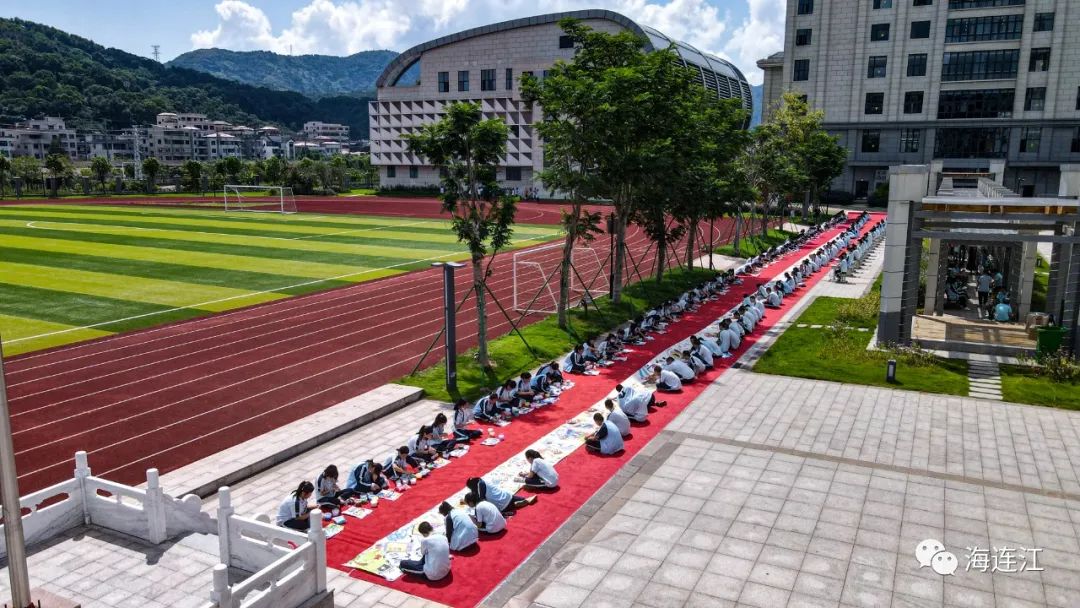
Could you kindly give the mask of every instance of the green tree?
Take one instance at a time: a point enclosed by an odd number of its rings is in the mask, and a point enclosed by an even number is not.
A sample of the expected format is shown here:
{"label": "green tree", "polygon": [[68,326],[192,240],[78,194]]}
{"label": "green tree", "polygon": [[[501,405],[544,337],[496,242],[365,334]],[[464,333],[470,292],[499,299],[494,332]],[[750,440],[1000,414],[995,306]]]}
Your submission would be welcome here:
{"label": "green tree", "polygon": [[146,183],[146,189],[148,193],[154,193],[156,186],[156,178],[163,168],[161,163],[154,157],[148,157],[142,161],[142,170]]}
{"label": "green tree", "polygon": [[832,182],[842,174],[847,158],[847,151],[839,143],[839,138],[829,134],[819,127],[808,135],[801,152],[802,158],[808,174],[810,183],[810,194],[802,211],[805,218],[810,211],[808,207],[812,205],[815,210],[819,210],[821,198]]}
{"label": "green tree", "polygon": [[0,155],[0,199],[4,198],[6,182],[11,172],[11,162],[7,156]]}
{"label": "green tree", "polygon": [[458,102],[450,105],[441,121],[423,126],[420,131],[406,136],[409,152],[423,157],[442,171],[443,207],[451,216],[453,229],[460,241],[465,243],[470,253],[473,272],[473,290],[477,305],[478,327],[478,361],[482,367],[490,367],[487,342],[486,294],[489,269],[483,267],[483,259],[490,251],[492,261],[498,251],[510,244],[516,205],[510,197],[501,197],[496,180],[497,166],[506,149],[508,129],[502,119],[484,119],[479,104]]}
{"label": "green tree", "polygon": [[42,183],[41,162],[37,159],[31,156],[21,156],[13,159],[11,164],[13,176],[20,178],[23,182],[25,188],[29,189]]}
{"label": "green tree", "polygon": [[100,191],[104,194],[106,181],[111,174],[113,168],[111,162],[105,157],[97,156],[92,159],[90,168],[92,173],[98,182]]}
{"label": "green tree", "polygon": [[271,185],[278,185],[282,184],[288,169],[288,163],[281,157],[274,156],[265,161],[263,169],[266,182]]}
{"label": "green tree", "polygon": [[193,192],[197,191],[204,195],[202,184],[203,166],[199,161],[189,160],[184,162],[181,168],[181,173],[185,189]]}
{"label": "green tree", "polygon": [[244,164],[242,160],[236,157],[227,157],[222,159],[218,163],[218,165],[222,171],[228,178],[230,183],[236,184],[239,179],[239,176],[244,167]]}
{"label": "green tree", "polygon": [[65,154],[51,154],[46,157],[44,165],[46,169],[50,172],[50,197],[54,198],[58,197],[58,190],[62,181],[71,175],[73,168],[70,160]]}

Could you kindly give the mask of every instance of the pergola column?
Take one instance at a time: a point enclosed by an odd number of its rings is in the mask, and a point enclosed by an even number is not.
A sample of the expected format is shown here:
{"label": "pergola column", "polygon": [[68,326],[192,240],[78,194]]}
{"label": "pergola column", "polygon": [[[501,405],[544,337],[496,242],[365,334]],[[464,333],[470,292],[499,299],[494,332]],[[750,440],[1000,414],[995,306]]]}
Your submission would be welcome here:
{"label": "pergola column", "polygon": [[924,302],[924,315],[938,314],[938,301],[942,300],[943,282],[940,272],[942,255],[942,243],[940,239],[930,239],[926,281],[926,290]]}
{"label": "pergola column", "polygon": [[1037,258],[1037,243],[1031,242],[1025,242],[1021,244],[1022,248],[1022,256],[1019,275],[1020,285],[1018,307],[1019,320],[1023,321],[1031,311],[1031,306],[1034,284],[1034,276]]}
{"label": "pergola column", "polygon": [[[913,233],[921,223],[912,214],[912,207],[926,197],[929,180],[929,167],[921,165],[891,166],[889,173],[889,196],[881,302],[881,313],[879,317],[878,340],[883,343],[909,343],[911,334],[911,316],[914,312],[919,278],[919,257],[921,250],[921,240],[913,237]],[[914,273],[908,272],[914,255]],[[913,282],[915,291],[910,289]]]}

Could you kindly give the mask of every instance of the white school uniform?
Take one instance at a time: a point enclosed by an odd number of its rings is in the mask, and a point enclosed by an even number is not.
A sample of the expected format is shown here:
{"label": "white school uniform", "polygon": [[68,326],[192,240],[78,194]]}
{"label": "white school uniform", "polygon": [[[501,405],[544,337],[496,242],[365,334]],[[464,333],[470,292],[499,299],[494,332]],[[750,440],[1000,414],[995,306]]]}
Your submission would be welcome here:
{"label": "white school uniform", "polygon": [[603,423],[606,430],[605,436],[599,440],[600,444],[600,452],[605,455],[613,454],[623,449],[624,445],[620,431],[611,421],[607,420]]}
{"label": "white school uniform", "polygon": [[487,533],[493,534],[500,532],[506,528],[506,519],[496,507],[490,502],[485,500],[478,503],[474,510],[479,529]]}
{"label": "white school uniform", "polygon": [[448,540],[450,549],[456,551],[461,551],[476,543],[478,539],[478,531],[477,527],[464,509],[456,508],[451,510],[448,516],[453,524],[452,536]]}
{"label": "white school uniform", "polygon": [[696,375],[693,369],[690,368],[687,364],[680,360],[677,359],[666,365],[666,368],[678,375],[681,380],[690,380],[694,379]]}
{"label": "white school uniform", "polygon": [[291,519],[297,519],[307,512],[307,503],[303,499],[290,495],[280,504],[276,519],[277,526],[283,526],[285,522]]}
{"label": "white school uniform", "polygon": [[768,296],[768,302],[770,306],[776,307],[780,307],[782,302],[781,296],[775,291],[771,291]]}
{"label": "white school uniform", "polygon": [[541,479],[546,487],[553,488],[558,487],[559,478],[558,474],[552,465],[541,458],[534,458],[529,469]]}
{"label": "white school uniform", "polygon": [[432,533],[421,542],[421,551],[424,561],[424,574],[430,580],[435,581],[446,577],[450,571],[450,549],[448,540],[445,536]]}
{"label": "white school uniform", "polygon": [[714,365],[714,359],[712,351],[706,346],[706,341],[703,339],[695,354],[705,362],[709,366]]}
{"label": "white school uniform", "polygon": [[607,420],[613,424],[618,430],[620,434],[624,437],[630,434],[630,425],[629,420],[625,413],[621,411],[617,406],[608,412]]}
{"label": "white school uniform", "polygon": [[662,369],[659,375],[658,382],[666,385],[671,390],[678,390],[683,386],[678,375],[671,371],[666,369]]}
{"label": "white school uniform", "polygon": [[620,409],[626,414],[628,418],[641,422],[645,421],[648,415],[647,406],[651,396],[650,392],[626,385],[618,395],[618,401]]}

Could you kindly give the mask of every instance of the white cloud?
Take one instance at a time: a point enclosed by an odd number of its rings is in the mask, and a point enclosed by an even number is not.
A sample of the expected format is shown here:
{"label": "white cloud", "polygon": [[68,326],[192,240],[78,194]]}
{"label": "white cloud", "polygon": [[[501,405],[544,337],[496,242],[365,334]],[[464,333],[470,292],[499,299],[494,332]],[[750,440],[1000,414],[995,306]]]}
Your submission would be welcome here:
{"label": "white cloud", "polygon": [[351,54],[362,50],[387,48],[400,50],[435,37],[489,23],[546,12],[602,7],[609,8],[705,51],[725,57],[736,63],[753,83],[761,82],[761,76],[755,61],[782,48],[785,0],[746,0],[750,14],[738,25],[733,24],[729,12],[716,7],[717,0],[547,0],[540,9],[534,0],[307,0],[308,4],[291,13],[291,21],[276,33],[267,15],[260,9],[242,0],[223,0],[214,7],[220,20],[215,29],[195,32],[191,37],[194,48],[218,47],[240,50],[263,49],[283,53]]}

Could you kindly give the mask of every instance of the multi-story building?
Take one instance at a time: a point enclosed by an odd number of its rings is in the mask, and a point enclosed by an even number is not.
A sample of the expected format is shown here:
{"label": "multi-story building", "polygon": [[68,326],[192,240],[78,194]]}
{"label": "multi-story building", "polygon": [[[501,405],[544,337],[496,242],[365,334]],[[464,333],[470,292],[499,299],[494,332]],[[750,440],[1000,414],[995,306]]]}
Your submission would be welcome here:
{"label": "multi-story building", "polygon": [[72,158],[76,158],[77,150],[77,134],[75,130],[68,128],[62,118],[54,117],[47,117],[40,119],[34,119],[17,123],[8,130],[12,139],[11,156],[30,156],[42,160],[49,154],[49,150],[55,145],[65,154]]}
{"label": "multi-story building", "polygon": [[14,156],[14,153],[16,138],[12,129],[0,126],[0,155],[10,159]]}
{"label": "multi-story building", "polygon": [[346,125],[334,123],[326,123],[318,121],[309,121],[304,124],[303,132],[312,138],[317,137],[326,137],[344,142],[349,140],[350,132],[350,128]]}
{"label": "multi-story building", "polygon": [[987,172],[1000,183],[1029,197],[1057,194],[1061,163],[1080,163],[1080,26],[1080,4],[1074,0],[788,0],[785,44],[782,53],[758,62],[765,71],[765,100],[776,100],[784,90],[803,94],[811,106],[825,111],[825,127],[850,151],[846,171],[832,186],[862,197],[887,179],[887,167],[899,164],[930,164],[940,171]]}
{"label": "multi-story building", "polygon": [[534,177],[543,165],[543,151],[532,126],[538,113],[520,98],[521,75],[528,73],[541,77],[558,59],[570,60],[574,53],[573,44],[557,24],[562,18],[575,18],[597,31],[614,32],[630,30],[647,41],[647,50],[668,48],[673,43],[684,64],[696,70],[699,82],[722,98],[740,98],[748,111],[751,106],[750,86],[740,71],[728,62],[671,39],[620,14],[605,10],[583,10],[519,19],[468,30],[413,47],[392,60],[377,81],[377,100],[370,104],[370,148],[372,164],[378,166],[382,186],[409,185],[426,186],[438,183],[438,170],[408,152],[404,136],[440,119],[446,106],[457,101],[479,102],[486,118],[496,117],[505,120],[511,133],[498,172],[498,180],[504,188],[541,189]]}

